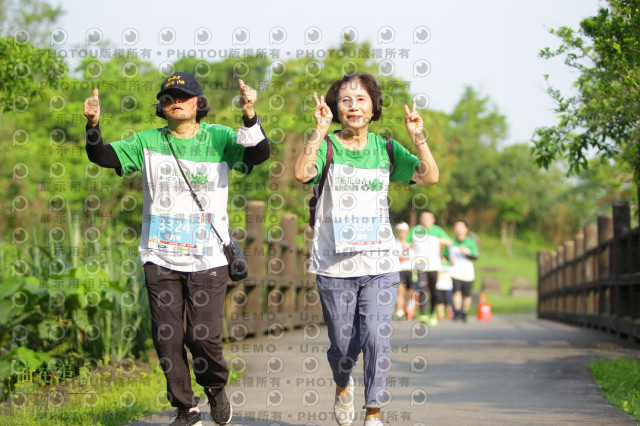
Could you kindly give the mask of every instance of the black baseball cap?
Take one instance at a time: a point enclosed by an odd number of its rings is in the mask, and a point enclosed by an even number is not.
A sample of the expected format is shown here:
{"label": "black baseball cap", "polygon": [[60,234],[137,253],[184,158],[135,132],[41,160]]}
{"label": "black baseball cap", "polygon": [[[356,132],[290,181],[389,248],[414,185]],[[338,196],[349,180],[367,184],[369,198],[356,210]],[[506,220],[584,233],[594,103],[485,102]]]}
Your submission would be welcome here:
{"label": "black baseball cap", "polygon": [[156,97],[158,99],[169,92],[179,91],[192,96],[198,96],[203,95],[202,87],[192,74],[183,72],[176,72],[167,77],[162,83],[161,88]]}

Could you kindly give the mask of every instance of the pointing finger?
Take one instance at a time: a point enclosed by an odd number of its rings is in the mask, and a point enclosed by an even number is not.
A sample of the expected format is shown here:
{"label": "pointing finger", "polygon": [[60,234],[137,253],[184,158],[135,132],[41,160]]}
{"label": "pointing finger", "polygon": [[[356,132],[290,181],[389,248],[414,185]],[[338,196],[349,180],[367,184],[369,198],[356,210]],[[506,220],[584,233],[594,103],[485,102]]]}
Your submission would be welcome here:
{"label": "pointing finger", "polygon": [[415,111],[417,110],[417,104],[415,98],[412,98],[412,110]]}
{"label": "pointing finger", "polygon": [[97,97],[96,98],[99,96],[99,92],[98,88],[94,88],[93,91],[93,97]]}
{"label": "pointing finger", "polygon": [[319,100],[316,92],[313,93],[313,98],[316,105],[316,107],[320,106],[321,104]]}
{"label": "pointing finger", "polygon": [[325,99],[323,95],[322,95],[320,99],[322,105],[326,105]]}
{"label": "pointing finger", "polygon": [[239,82],[239,86],[241,91],[244,91],[245,87],[245,84],[243,80],[241,79],[239,79],[238,82]]}
{"label": "pointing finger", "polygon": [[407,118],[409,117],[411,113],[407,105],[405,103],[404,107],[406,116],[407,116]]}

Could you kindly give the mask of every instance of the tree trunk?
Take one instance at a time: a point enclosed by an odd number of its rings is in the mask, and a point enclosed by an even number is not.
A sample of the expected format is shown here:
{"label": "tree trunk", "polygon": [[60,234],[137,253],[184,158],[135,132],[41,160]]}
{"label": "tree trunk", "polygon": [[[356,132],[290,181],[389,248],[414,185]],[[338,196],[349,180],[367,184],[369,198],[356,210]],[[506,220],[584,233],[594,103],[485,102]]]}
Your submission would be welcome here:
{"label": "tree trunk", "polygon": [[516,227],[517,225],[515,221],[511,221],[509,225],[509,233],[507,249],[507,253],[509,257],[513,257],[513,247],[515,236]]}
{"label": "tree trunk", "polygon": [[503,245],[507,245],[507,239],[508,225],[508,221],[502,218],[501,223],[501,231],[500,236],[501,244]]}

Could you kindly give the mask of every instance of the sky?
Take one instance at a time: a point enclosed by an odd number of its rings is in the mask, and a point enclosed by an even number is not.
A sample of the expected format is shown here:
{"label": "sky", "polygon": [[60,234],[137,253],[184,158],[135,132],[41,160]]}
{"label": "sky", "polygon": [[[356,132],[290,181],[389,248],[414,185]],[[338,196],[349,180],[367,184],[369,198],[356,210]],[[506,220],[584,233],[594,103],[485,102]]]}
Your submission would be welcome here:
{"label": "sky", "polygon": [[109,41],[111,46],[118,48],[149,49],[151,61],[159,67],[166,67],[183,52],[211,62],[221,52],[237,49],[241,56],[247,49],[263,49],[276,61],[309,54],[321,57],[329,47],[336,47],[345,33],[355,37],[357,42],[367,41],[382,54],[381,73],[391,72],[410,83],[410,91],[420,99],[419,104],[435,110],[451,112],[459,100],[466,86],[471,86],[483,96],[488,96],[507,120],[509,131],[505,144],[526,142],[534,135],[535,127],[556,124],[552,100],[546,92],[545,74],[549,74],[553,87],[568,91],[576,77],[559,58],[548,60],[537,57],[541,48],[559,46],[559,40],[548,31],[562,25],[577,28],[583,18],[594,15],[606,2],[593,0],[544,0],[533,2],[499,0],[431,1],[414,2],[398,0],[358,2],[334,1],[312,2],[275,0],[258,2],[178,1],[139,2],[118,0],[95,2],[65,0],[59,3],[65,12],[51,32],[56,38],[50,38],[51,47],[70,56],[94,46],[96,40]]}

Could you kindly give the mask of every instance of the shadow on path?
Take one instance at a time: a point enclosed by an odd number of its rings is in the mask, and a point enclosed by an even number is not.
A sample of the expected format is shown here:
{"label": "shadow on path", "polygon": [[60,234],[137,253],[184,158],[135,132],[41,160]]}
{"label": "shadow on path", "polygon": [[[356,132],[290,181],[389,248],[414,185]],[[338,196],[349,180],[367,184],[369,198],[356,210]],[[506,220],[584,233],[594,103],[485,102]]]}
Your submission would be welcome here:
{"label": "shadow on path", "polygon": [[[468,324],[446,321],[435,327],[427,327],[419,323],[393,322],[392,364],[389,376],[387,406],[383,408],[384,420],[393,425],[411,425],[562,424],[633,425],[637,423],[602,397],[587,365],[593,357],[640,356],[640,346],[601,332],[522,316],[497,316],[492,323],[482,323],[472,320]],[[227,349],[236,357],[231,363],[246,369],[243,379],[226,388],[234,407],[233,425],[336,425],[333,415],[334,386],[325,354],[329,344],[324,327],[309,326],[303,329],[288,332],[276,339],[265,336],[229,345]],[[355,369],[357,426],[364,423],[362,368],[358,365]],[[173,410],[126,423],[131,426],[164,425],[172,422]],[[203,404],[203,424],[212,425],[207,405]]]}

